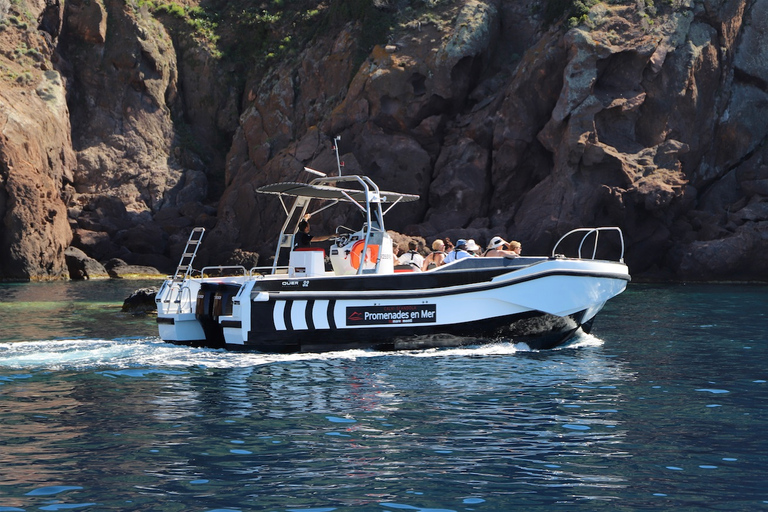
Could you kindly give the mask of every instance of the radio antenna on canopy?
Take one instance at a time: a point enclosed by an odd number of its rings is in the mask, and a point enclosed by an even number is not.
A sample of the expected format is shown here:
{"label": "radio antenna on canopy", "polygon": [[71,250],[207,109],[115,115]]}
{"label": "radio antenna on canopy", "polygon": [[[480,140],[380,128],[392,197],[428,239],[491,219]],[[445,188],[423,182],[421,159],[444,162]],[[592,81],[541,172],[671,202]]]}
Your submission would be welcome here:
{"label": "radio antenna on canopy", "polygon": [[339,176],[343,175],[342,174],[341,169],[344,163],[340,161],[339,152],[339,141],[341,140],[341,136],[337,136],[335,137],[334,138],[334,144],[333,148],[335,151],[337,163],[338,173]]}
{"label": "radio antenna on canopy", "polygon": [[303,171],[310,173],[323,177],[324,177],[328,176],[324,173],[308,167],[304,167]]}

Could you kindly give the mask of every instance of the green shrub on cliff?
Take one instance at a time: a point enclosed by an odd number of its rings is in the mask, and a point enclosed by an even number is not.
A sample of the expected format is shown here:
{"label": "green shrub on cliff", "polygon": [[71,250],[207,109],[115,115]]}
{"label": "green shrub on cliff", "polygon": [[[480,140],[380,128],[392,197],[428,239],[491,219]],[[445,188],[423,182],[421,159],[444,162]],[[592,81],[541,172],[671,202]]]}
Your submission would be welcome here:
{"label": "green shrub on cliff", "polygon": [[[202,7],[186,6],[173,1],[133,0],[134,7],[146,9],[172,31],[185,30],[198,39],[207,42],[214,54],[227,60],[243,63],[250,67],[268,66],[279,59],[291,58],[317,36],[340,30],[346,23],[357,22],[360,26],[359,54],[356,59],[362,61],[375,44],[386,44],[398,20],[398,10],[392,1],[386,0],[337,0],[327,3],[322,3],[315,0],[268,0],[257,2],[249,0],[211,0]],[[413,10],[414,6],[422,10],[433,8],[444,0],[416,0],[408,9]]]}
{"label": "green shrub on cliff", "polygon": [[585,21],[591,8],[599,2],[598,0],[546,0],[543,13],[543,20],[548,26],[563,18],[567,18],[569,26],[574,26]]}

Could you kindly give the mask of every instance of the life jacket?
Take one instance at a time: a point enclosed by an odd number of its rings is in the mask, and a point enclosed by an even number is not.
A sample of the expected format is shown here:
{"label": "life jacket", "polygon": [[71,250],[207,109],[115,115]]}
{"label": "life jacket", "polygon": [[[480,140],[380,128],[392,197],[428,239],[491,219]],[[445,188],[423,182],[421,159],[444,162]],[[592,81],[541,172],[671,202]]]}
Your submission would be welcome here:
{"label": "life jacket", "polygon": [[[434,268],[437,268],[438,265],[434,262],[434,258],[427,266],[427,270],[430,270]],[[441,254],[445,255],[447,254],[443,251],[434,251],[434,252],[430,254]]]}
{"label": "life jacket", "polygon": [[409,250],[406,254],[410,254],[410,260],[407,264],[419,269],[420,271],[421,267],[421,266],[417,264],[414,260],[415,255],[418,255],[417,251],[413,250]]}

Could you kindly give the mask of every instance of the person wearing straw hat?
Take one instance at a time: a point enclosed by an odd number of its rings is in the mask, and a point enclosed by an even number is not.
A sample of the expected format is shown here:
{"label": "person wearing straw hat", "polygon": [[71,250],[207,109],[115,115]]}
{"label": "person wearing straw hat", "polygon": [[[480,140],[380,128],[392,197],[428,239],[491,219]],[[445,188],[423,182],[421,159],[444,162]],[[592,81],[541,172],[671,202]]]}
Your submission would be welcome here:
{"label": "person wearing straw hat", "polygon": [[508,244],[505,240],[498,236],[492,238],[487,247],[487,250],[484,255],[486,257],[509,257],[513,258],[519,256],[516,253],[505,249]]}

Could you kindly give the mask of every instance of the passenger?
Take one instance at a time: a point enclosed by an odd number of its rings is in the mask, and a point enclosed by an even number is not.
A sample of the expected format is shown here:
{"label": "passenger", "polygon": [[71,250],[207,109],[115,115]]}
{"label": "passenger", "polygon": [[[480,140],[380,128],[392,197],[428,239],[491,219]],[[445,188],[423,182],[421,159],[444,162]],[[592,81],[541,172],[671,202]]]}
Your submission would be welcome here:
{"label": "passenger", "polygon": [[447,264],[460,259],[472,257],[472,255],[467,250],[467,241],[463,239],[459,239],[456,243],[454,250],[447,254],[444,260],[444,263]]}
{"label": "passenger", "polygon": [[486,257],[508,257],[513,258],[519,255],[509,250],[504,249],[508,246],[508,243],[498,236],[492,238],[484,255]]}
{"label": "passenger", "polygon": [[450,238],[446,237],[445,240],[445,252],[448,253],[452,252],[454,249],[454,245]]}
{"label": "passenger", "polygon": [[333,235],[314,236],[310,234],[310,226],[308,221],[311,216],[310,214],[306,214],[303,219],[299,223],[297,232],[294,237],[294,249],[299,248],[305,248],[310,247],[311,242],[317,242],[326,241],[333,237]]}
{"label": "passenger", "polygon": [[414,240],[409,242],[409,250],[398,258],[398,263],[401,265],[409,265],[413,267],[418,270],[421,270],[424,261],[424,257],[417,251],[418,246],[418,242]]}
{"label": "passenger", "polygon": [[509,250],[515,254],[516,256],[520,256],[521,254],[521,243],[517,241],[512,241],[508,243],[509,247]]}
{"label": "passenger", "polygon": [[480,256],[480,252],[482,251],[481,247],[477,245],[475,241],[472,239],[468,239],[467,242],[466,250],[473,256]]}
{"label": "passenger", "polygon": [[433,252],[426,257],[422,265],[422,271],[426,271],[439,266],[443,265],[446,257],[445,244],[442,240],[436,239],[432,244],[432,248]]}

